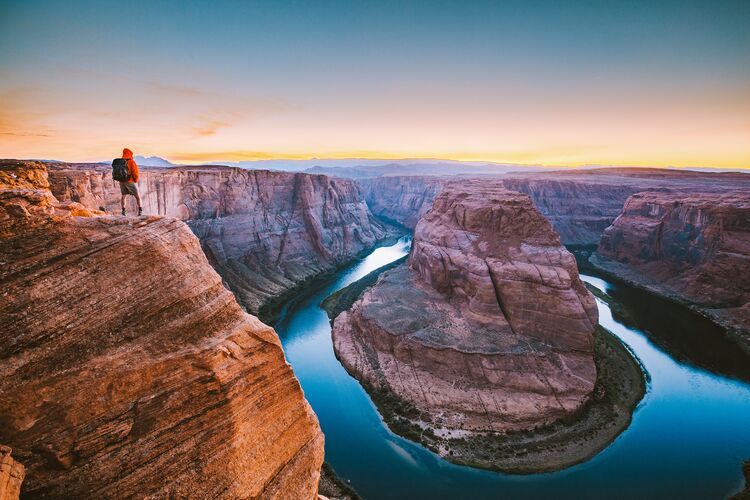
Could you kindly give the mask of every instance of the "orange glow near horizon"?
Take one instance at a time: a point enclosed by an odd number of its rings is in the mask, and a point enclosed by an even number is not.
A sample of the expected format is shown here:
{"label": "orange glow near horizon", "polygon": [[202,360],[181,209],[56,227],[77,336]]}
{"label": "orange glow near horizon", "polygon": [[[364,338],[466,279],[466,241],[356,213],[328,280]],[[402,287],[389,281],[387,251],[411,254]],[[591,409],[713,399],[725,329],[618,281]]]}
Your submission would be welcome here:
{"label": "orange glow near horizon", "polygon": [[[142,156],[157,155],[178,163],[281,159],[394,159],[425,158],[557,166],[606,165],[750,169],[750,35],[745,22],[750,6],[736,2],[721,7],[695,0],[691,8],[674,9],[656,2],[586,4],[548,1],[517,8],[502,2],[415,2],[393,8],[367,3],[304,2],[296,7],[238,2],[214,7],[197,2],[185,9],[155,2],[87,6],[44,0],[0,5],[0,157],[50,159],[74,162],[110,160],[126,146]],[[113,36],[110,26],[125,15],[129,20],[127,37]]]}
{"label": "orange glow near horizon", "polygon": [[[133,80],[123,88],[112,89],[120,102],[125,101],[130,111],[122,114],[107,93],[43,83],[34,88],[0,88],[0,97],[5,105],[0,112],[0,157],[50,159],[66,161],[99,161],[114,157],[126,146],[143,156],[158,155],[177,163],[281,159],[329,159],[352,158],[375,159],[427,158],[559,166],[607,165],[750,168],[750,89],[715,95],[697,92],[651,93],[623,102],[617,100],[618,89],[595,96],[571,93],[566,99],[495,95],[476,103],[470,94],[449,96],[411,95],[370,96],[331,103],[323,99],[294,104],[274,99],[205,91],[198,88]],[[108,77],[89,74],[89,81],[112,87]]]}

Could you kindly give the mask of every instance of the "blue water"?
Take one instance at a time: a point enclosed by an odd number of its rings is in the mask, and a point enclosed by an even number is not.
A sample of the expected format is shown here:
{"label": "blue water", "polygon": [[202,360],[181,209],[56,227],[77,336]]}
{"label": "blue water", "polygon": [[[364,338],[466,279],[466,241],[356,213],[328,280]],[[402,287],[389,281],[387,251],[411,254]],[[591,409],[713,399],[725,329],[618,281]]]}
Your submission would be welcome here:
{"label": "blue water", "polygon": [[[637,355],[650,376],[648,392],[636,411],[631,425],[607,448],[585,463],[554,473],[518,476],[479,470],[450,464],[419,445],[395,435],[388,430],[368,396],[355,379],[348,375],[334,355],[329,320],[319,305],[324,298],[378,268],[408,253],[409,241],[403,238],[395,245],[374,250],[369,256],[335,276],[331,281],[309,295],[289,304],[276,327],[288,358],[321,424],[326,439],[325,460],[366,499],[507,498],[723,498],[742,487],[741,462],[750,457],[750,384],[719,375],[707,369],[678,361],[655,344],[646,333],[635,327],[628,327],[614,319],[608,306],[597,299],[601,324],[618,336]],[[583,276],[584,280],[605,291],[614,291],[615,285],[594,276]]]}

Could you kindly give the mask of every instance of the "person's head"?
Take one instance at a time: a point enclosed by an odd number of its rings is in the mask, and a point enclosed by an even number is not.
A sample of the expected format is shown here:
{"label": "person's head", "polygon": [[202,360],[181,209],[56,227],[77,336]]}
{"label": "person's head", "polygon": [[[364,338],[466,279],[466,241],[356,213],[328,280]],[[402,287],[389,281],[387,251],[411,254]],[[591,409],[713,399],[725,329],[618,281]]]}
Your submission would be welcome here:
{"label": "person's head", "polygon": [[133,153],[130,149],[126,148],[124,148],[123,151],[122,158],[128,159],[132,159],[133,157]]}

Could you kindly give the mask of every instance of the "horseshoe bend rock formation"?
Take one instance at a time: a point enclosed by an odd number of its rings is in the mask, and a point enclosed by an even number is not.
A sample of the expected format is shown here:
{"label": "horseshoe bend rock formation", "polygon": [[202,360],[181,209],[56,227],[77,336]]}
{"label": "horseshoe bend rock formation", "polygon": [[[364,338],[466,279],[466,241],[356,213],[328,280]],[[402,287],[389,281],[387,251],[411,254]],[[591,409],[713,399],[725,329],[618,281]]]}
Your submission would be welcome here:
{"label": "horseshoe bend rock formation", "polygon": [[[143,168],[139,185],[145,213],[167,215],[186,221],[199,240],[210,261],[243,305],[252,313],[264,312],[264,307],[299,284],[348,262],[395,232],[371,215],[358,184],[350,180],[334,179],[321,175],[253,170],[219,166],[197,166],[199,167]],[[109,167],[89,164],[75,165],[62,164],[50,168],[51,191],[59,199],[77,201],[90,208],[115,212],[119,210],[119,187],[112,181]]]}
{"label": "horseshoe bend rock formation", "polygon": [[718,193],[654,192],[637,193],[628,199],[622,213],[605,232],[597,251],[591,258],[591,262],[598,268],[639,286],[693,307],[729,329],[730,336],[750,355],[750,188],[743,189],[737,184],[737,190]]}
{"label": "horseshoe bend rock formation", "polygon": [[574,257],[563,248],[547,220],[538,213],[527,196],[482,181],[447,184],[430,209],[418,222],[408,263],[386,272],[350,309],[337,317],[333,327],[334,347],[344,366],[372,390],[392,393],[427,416],[432,430],[501,431],[534,428],[577,413],[591,397],[596,379],[592,335],[598,321],[596,303],[579,278]]}
{"label": "horseshoe bend rock formation", "polygon": [[102,217],[76,203],[59,203],[49,192],[43,163],[4,161],[0,163],[0,395],[0,443],[12,447],[14,459],[26,466],[23,495],[49,498],[132,497],[315,498],[323,452],[323,438],[317,421],[284,357],[276,332],[242,310],[200,250],[199,242],[182,221],[167,217]]}

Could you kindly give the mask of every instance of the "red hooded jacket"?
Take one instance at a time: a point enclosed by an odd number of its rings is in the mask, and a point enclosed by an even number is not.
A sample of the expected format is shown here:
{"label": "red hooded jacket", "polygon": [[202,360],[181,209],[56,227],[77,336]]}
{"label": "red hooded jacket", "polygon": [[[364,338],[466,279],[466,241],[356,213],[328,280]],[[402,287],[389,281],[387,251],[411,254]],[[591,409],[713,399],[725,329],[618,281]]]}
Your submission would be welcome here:
{"label": "red hooded jacket", "polygon": [[127,161],[128,170],[130,175],[129,182],[139,182],[139,172],[138,167],[133,157],[133,152],[126,147],[123,151],[122,158],[126,159]]}

